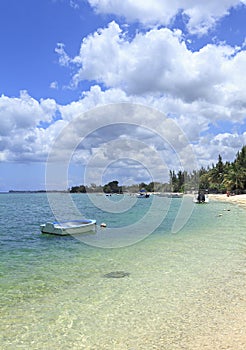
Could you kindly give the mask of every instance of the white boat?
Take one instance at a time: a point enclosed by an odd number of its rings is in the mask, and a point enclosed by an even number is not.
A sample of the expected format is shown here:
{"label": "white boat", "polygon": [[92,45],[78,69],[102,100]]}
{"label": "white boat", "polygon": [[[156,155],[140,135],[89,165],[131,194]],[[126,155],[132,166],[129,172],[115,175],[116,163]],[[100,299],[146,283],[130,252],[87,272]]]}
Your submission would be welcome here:
{"label": "white boat", "polygon": [[150,196],[149,192],[148,194],[145,188],[142,188],[136,196],[138,198],[149,198]]}
{"label": "white boat", "polygon": [[96,225],[96,220],[86,219],[82,220],[75,220],[60,222],[48,222],[44,224],[40,225],[41,232],[44,233],[58,235],[63,235],[76,234],[85,233],[91,231],[95,231]]}
{"label": "white boat", "polygon": [[198,195],[197,193],[193,199],[193,202],[199,204],[207,204],[209,203],[209,199],[208,194],[200,193],[198,193]]}

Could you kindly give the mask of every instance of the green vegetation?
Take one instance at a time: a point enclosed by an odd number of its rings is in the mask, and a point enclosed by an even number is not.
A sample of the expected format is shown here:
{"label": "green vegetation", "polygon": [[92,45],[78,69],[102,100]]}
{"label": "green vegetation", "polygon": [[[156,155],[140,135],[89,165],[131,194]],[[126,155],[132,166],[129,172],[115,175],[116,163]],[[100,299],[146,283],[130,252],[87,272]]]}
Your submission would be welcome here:
{"label": "green vegetation", "polygon": [[86,187],[83,185],[79,185],[81,186],[74,186],[70,189],[70,193],[86,193],[87,191],[86,192]]}
{"label": "green vegetation", "polygon": [[243,146],[241,150],[237,153],[236,158],[233,162],[227,162],[223,163],[221,155],[219,155],[217,164],[210,169],[209,169],[200,176],[200,186],[204,188],[205,184],[210,191],[215,192],[225,193],[227,191],[231,191],[237,194],[242,193],[246,191],[246,146]]}
{"label": "green vegetation", "polygon": [[82,185],[70,188],[70,193],[100,192],[109,193],[137,192],[144,188],[148,192],[184,192],[201,189],[206,190],[212,193],[224,193],[228,191],[238,194],[246,192],[246,146],[243,146],[241,150],[237,154],[235,160],[232,162],[223,162],[221,155],[219,155],[217,163],[206,169],[203,167],[199,170],[195,170],[191,173],[179,170],[177,173],[174,171],[170,171],[169,178],[169,183],[150,182],[149,184],[142,183],[129,186],[119,186],[118,181],[112,181],[103,186],[98,186],[92,183],[90,187]]}
{"label": "green vegetation", "polygon": [[221,155],[218,156],[218,160],[216,164],[211,166],[206,169],[202,167],[201,169],[190,174],[184,171],[184,172],[179,171],[177,174],[173,171],[172,173],[170,170],[170,182],[172,185],[173,192],[183,192],[190,189],[194,188],[195,184],[199,184],[199,189],[205,189],[212,193],[225,193],[226,191],[233,192],[236,194],[244,193],[246,190],[246,146],[243,146],[241,150],[237,154],[235,160],[232,162],[223,162]]}
{"label": "green vegetation", "polygon": [[122,187],[120,186],[118,186],[118,181],[113,181],[103,186],[103,192],[106,193],[123,193],[122,191]]}

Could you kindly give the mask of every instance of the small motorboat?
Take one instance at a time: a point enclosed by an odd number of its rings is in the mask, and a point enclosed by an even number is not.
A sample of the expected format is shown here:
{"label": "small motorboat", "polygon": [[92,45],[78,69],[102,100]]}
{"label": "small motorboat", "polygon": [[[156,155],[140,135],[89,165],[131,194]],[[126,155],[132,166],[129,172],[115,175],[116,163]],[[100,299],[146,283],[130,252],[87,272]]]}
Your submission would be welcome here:
{"label": "small motorboat", "polygon": [[44,233],[58,235],[68,235],[84,233],[91,231],[95,231],[96,227],[96,220],[86,219],[82,220],[75,220],[59,222],[48,222],[44,224],[40,225],[41,232]]}
{"label": "small motorboat", "polygon": [[147,192],[145,188],[142,188],[136,196],[138,198],[149,198],[150,194],[148,193]]}
{"label": "small motorboat", "polygon": [[207,204],[209,203],[209,199],[208,194],[200,193],[199,193],[193,198],[193,202],[199,204]]}
{"label": "small motorboat", "polygon": [[139,193],[138,195],[137,193],[137,198],[149,198],[150,195],[147,193]]}

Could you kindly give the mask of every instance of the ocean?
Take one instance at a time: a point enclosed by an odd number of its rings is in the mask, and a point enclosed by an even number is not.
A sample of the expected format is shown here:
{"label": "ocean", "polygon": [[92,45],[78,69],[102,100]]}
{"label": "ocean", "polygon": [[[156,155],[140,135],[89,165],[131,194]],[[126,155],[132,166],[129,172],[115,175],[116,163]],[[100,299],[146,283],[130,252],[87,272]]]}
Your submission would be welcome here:
{"label": "ocean", "polygon": [[[60,237],[40,233],[39,225],[47,221],[56,219],[51,209],[50,202],[60,203],[59,213],[60,217],[66,212],[66,200],[69,195],[64,193],[55,193],[48,196],[44,193],[12,193],[0,195],[0,288],[1,321],[0,326],[0,348],[5,350],[20,349],[30,350],[43,349],[127,350],[222,349],[244,350],[246,346],[246,214],[244,210],[232,204],[212,201],[208,204],[194,206],[182,228],[176,232],[171,229],[182,203],[180,198],[170,199],[159,197],[152,210],[153,197],[137,200],[128,196],[125,204],[120,205],[123,195],[104,198],[97,195],[75,194],[70,196],[78,211],[85,217],[98,220],[98,232],[77,238],[72,236]],[[65,216],[67,220],[73,209],[69,205]],[[111,273],[122,274],[121,278],[109,278]],[[102,221],[108,225],[106,229],[99,228]],[[153,222],[159,222],[158,227],[152,226]],[[104,209],[99,203],[106,203]],[[127,240],[122,239],[121,235],[126,236]]]}

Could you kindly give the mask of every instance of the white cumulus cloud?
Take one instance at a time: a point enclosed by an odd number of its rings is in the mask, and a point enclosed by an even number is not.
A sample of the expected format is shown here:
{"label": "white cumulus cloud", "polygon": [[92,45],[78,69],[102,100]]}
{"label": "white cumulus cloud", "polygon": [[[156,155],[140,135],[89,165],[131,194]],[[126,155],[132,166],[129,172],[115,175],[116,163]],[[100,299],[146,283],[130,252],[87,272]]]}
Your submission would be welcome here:
{"label": "white cumulus cloud", "polygon": [[[180,30],[172,31],[166,28],[154,29],[136,35],[130,42],[117,23],[112,22],[106,27],[83,39],[79,54],[68,59],[69,64],[75,64],[76,71],[73,77],[73,84],[77,85],[85,80],[95,81],[110,89],[122,90],[129,96],[143,96],[147,98],[151,96],[157,99],[161,96],[179,100],[189,104],[197,103],[202,106],[203,111],[205,106],[206,112],[214,110],[210,118],[215,119],[219,118],[241,120],[245,119],[246,79],[244,72],[246,67],[246,54],[242,47],[234,47],[224,44],[217,45],[213,44],[207,44],[198,51],[192,52],[187,46]],[[62,55],[68,56],[63,51]]]}
{"label": "white cumulus cloud", "polygon": [[228,14],[229,10],[234,7],[245,4],[245,0],[223,0],[219,1],[209,0],[205,1],[189,0],[185,1],[179,0],[175,0],[171,1],[167,0],[124,0],[87,0],[97,13],[106,14],[112,14],[125,17],[126,21],[130,22],[137,21],[147,26],[160,25],[164,25],[166,26],[179,14],[186,16],[187,28],[192,34],[204,34],[222,17]]}
{"label": "white cumulus cloud", "polygon": [[55,114],[57,108],[55,100],[49,99],[42,99],[38,101],[33,98],[25,91],[21,91],[19,97],[15,97],[13,98],[3,95],[0,98],[0,135],[4,135],[14,130],[25,129],[37,126],[41,122],[51,122]]}
{"label": "white cumulus cloud", "polygon": [[[5,160],[13,160],[24,161],[29,160],[37,161],[44,160],[47,155],[48,146],[54,137],[54,133],[52,134],[53,125],[45,130],[39,124],[50,124],[55,116],[57,111],[57,103],[52,99],[42,99],[38,101],[33,98],[25,91],[21,91],[19,97],[10,97],[3,95],[0,98],[0,146],[1,158]],[[56,130],[58,124],[56,122]]]}

